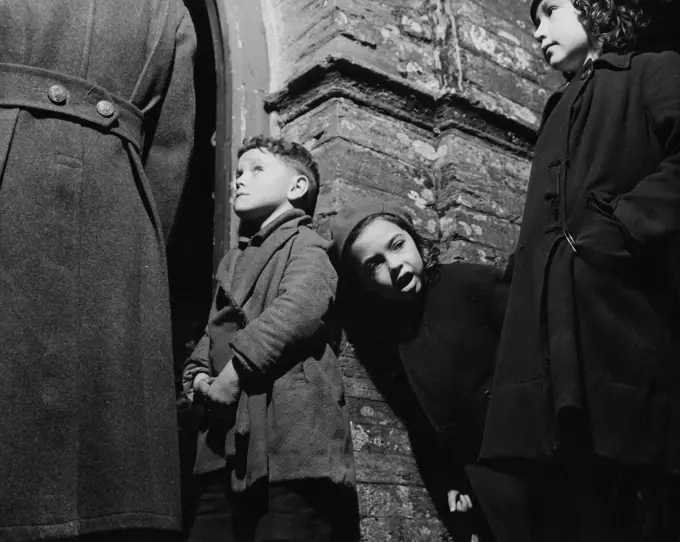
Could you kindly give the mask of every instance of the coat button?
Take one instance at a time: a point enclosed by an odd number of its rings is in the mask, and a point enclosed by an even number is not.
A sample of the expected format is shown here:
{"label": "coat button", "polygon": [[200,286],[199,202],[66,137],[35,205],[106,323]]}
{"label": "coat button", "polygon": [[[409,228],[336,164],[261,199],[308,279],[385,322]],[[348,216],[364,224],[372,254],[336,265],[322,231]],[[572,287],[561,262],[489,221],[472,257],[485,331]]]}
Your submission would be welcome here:
{"label": "coat button", "polygon": [[106,100],[101,100],[96,104],[96,108],[99,114],[105,117],[111,117],[115,112],[115,107],[110,101]]}
{"label": "coat button", "polygon": [[59,84],[51,85],[48,91],[48,97],[50,101],[57,105],[64,105],[67,100],[67,91],[65,87]]}

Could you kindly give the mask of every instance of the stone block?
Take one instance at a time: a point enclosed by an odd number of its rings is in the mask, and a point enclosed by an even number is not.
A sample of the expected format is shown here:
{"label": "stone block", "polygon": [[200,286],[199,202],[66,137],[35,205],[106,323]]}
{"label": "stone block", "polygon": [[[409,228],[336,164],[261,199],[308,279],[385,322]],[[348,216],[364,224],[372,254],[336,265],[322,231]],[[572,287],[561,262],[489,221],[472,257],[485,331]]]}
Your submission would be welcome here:
{"label": "stone block", "polygon": [[[417,127],[411,124],[377,112],[368,106],[363,106],[344,98],[337,98],[326,101],[320,106],[288,123],[283,130],[284,135],[294,140],[308,143],[308,147],[315,149],[338,137],[370,150],[413,164],[417,164],[428,169],[432,163],[445,150],[437,148],[437,138],[432,132]],[[433,189],[433,183],[430,175],[425,175],[417,181],[426,188]]]}
{"label": "stone block", "polygon": [[357,476],[357,481],[361,483],[372,484],[395,484],[413,486],[424,486],[415,461],[412,456],[397,454],[385,454],[371,453],[370,451],[358,450],[354,454]]}
{"label": "stone block", "polygon": [[542,69],[543,59],[538,57],[534,48],[528,49],[519,44],[502,37],[464,18],[460,18],[458,22],[458,35],[460,39],[460,44],[471,52],[481,55],[502,67],[513,72],[518,75],[531,81],[539,82],[538,76]]}
{"label": "stone block", "polygon": [[488,214],[477,212],[463,207],[459,207],[450,210],[445,216],[441,217],[440,222],[442,233],[442,242],[459,239],[471,242],[497,250],[508,251],[513,247],[519,232],[519,226],[510,223],[506,220]]}
{"label": "stone block", "polygon": [[376,426],[387,427],[395,429],[403,429],[402,423],[397,420],[393,411],[387,404],[381,401],[359,398],[352,398],[348,400],[351,419],[364,426]]}
{"label": "stone block", "polygon": [[459,19],[463,17],[493,33],[509,42],[534,51],[537,57],[539,56],[539,49],[533,36],[533,26],[527,16],[526,20],[502,17],[488,7],[488,3],[477,0],[457,0],[451,4],[454,15]]}
{"label": "stone block", "polygon": [[[480,55],[462,48],[461,54],[463,62],[465,79],[490,93],[498,95],[532,112],[531,122],[537,126],[545,103],[549,95],[548,91],[536,83],[524,78],[492,61],[487,59]],[[530,121],[526,117],[524,121]]]}
{"label": "stone block", "polygon": [[350,377],[344,376],[345,391],[347,398],[366,399],[377,401],[384,401],[383,397],[376,388],[372,380],[367,376],[363,378],[357,377]]}
{"label": "stone block", "polygon": [[519,223],[524,207],[524,198],[531,166],[528,159],[516,156],[471,137],[452,130],[443,135],[442,144],[446,149],[435,165],[439,187],[436,208],[441,215],[454,207],[461,207],[503,218],[514,223]]}
{"label": "stone block", "polygon": [[[269,0],[268,21],[277,46],[269,47],[276,55],[276,76],[272,89],[277,90],[280,84],[335,54],[342,54],[366,62],[380,70],[411,81],[424,88],[436,91],[439,85],[436,73],[437,56],[432,43],[432,32],[429,23],[427,6],[422,2],[408,2],[397,6],[378,2],[363,2],[356,0],[344,0],[332,3],[315,1],[305,2],[298,0]],[[292,21],[282,25],[283,20]]]}
{"label": "stone block", "polygon": [[[452,537],[438,519],[434,518],[427,520],[414,520],[395,515],[386,517],[372,517],[362,519],[361,524],[362,540],[377,542],[453,542]],[[459,542],[468,542],[466,539]]]}
{"label": "stone block", "polygon": [[405,518],[431,518],[436,515],[430,498],[425,488],[415,486],[387,485],[379,486],[364,484],[359,484],[358,488],[359,500],[364,517],[386,517],[397,516]]}
{"label": "stone block", "polygon": [[432,189],[426,187],[427,170],[339,138],[334,138],[314,151],[319,163],[322,182],[319,204],[317,206],[317,215],[335,213],[346,205],[362,201],[386,199],[404,207],[411,215],[416,226],[431,236],[437,236],[436,214],[432,207],[434,203],[434,194]]}
{"label": "stone block", "polygon": [[361,420],[353,419],[351,423],[352,436],[354,451],[384,456],[403,455],[401,456],[411,457],[411,448],[407,432],[403,428],[386,425],[366,424],[361,422]]}
{"label": "stone block", "polygon": [[455,238],[451,238],[441,242],[440,247],[441,253],[440,260],[442,263],[463,262],[480,263],[494,266],[503,269],[507,263],[508,257],[508,252],[495,249],[496,248],[481,245]]}

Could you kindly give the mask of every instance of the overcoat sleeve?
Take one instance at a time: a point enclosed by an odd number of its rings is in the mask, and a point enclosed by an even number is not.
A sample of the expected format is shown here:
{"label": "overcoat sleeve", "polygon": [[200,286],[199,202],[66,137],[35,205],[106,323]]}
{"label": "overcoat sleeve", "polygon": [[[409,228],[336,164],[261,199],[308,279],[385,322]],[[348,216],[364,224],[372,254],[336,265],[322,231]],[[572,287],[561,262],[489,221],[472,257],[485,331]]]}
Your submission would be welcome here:
{"label": "overcoat sleeve", "polygon": [[647,111],[651,126],[661,146],[664,157],[656,171],[641,180],[630,192],[620,195],[615,204],[614,215],[634,241],[644,244],[662,236],[680,231],[680,54],[668,51],[657,55],[645,75],[644,89]]}
{"label": "overcoat sleeve", "polygon": [[324,325],[324,319],[329,313],[335,299],[337,284],[337,275],[329,260],[322,240],[308,242],[298,236],[292,249],[276,298],[258,317],[253,319],[240,331],[236,333],[231,343],[234,353],[235,367],[241,378],[247,380],[263,378],[281,370],[281,363],[291,363],[287,355],[313,340]]}
{"label": "overcoat sleeve", "polygon": [[196,47],[196,35],[189,13],[184,8],[184,15],[177,29],[173,64],[166,92],[161,100],[155,129],[152,134],[147,134],[152,138],[145,161],[144,168],[149,180],[161,222],[166,243],[170,234],[179,200],[187,178],[190,159],[193,147],[195,111],[194,72],[194,55]]}
{"label": "overcoat sleeve", "polygon": [[[183,390],[189,398],[193,392],[193,382],[196,376],[201,373],[214,376],[215,371],[219,372],[215,365],[216,360],[220,367],[233,356],[229,348],[225,351],[223,338],[225,334],[228,338],[233,331],[237,320],[239,329],[243,327],[241,320],[242,310],[238,307],[224,301],[232,299],[225,294],[221,279],[229,279],[229,273],[227,269],[237,258],[235,251],[229,251],[223,258],[218,267],[216,276],[218,284],[212,303],[207,325],[203,335],[184,365],[182,377]],[[219,360],[212,359],[214,354]]]}
{"label": "overcoat sleeve", "polygon": [[190,397],[193,392],[193,382],[196,376],[201,373],[210,375],[210,365],[209,356],[210,340],[207,330],[194,349],[191,355],[186,361],[184,365],[182,377],[182,384],[184,393]]}

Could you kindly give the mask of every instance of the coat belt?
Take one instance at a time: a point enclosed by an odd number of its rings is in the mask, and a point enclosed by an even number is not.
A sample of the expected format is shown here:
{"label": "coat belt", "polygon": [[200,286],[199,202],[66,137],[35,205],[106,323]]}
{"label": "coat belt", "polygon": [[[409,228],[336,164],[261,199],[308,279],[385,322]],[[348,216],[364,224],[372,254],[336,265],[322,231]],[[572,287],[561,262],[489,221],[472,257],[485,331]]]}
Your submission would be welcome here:
{"label": "coat belt", "polygon": [[112,94],[102,87],[80,78],[49,70],[18,64],[0,63],[0,108],[16,108],[40,110],[58,116],[63,116],[87,124],[94,125],[103,131],[112,133],[132,143],[140,152],[143,145],[143,112],[130,102]]}

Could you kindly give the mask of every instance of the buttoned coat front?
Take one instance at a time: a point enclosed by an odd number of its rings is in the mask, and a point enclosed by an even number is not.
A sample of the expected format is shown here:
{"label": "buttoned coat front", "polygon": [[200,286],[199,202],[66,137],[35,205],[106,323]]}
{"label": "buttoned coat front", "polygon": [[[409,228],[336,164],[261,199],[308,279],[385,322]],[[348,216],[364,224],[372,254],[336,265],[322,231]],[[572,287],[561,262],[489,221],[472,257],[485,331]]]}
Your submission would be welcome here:
{"label": "buttoned coat front", "polygon": [[[481,455],[485,459],[510,458],[549,459],[561,443],[577,434],[581,444],[591,446],[595,454],[631,465],[659,465],[675,471],[680,467],[680,342],[677,247],[680,228],[680,54],[667,52],[630,55],[606,54],[586,66],[548,102],[536,148],[506,314],[492,388]],[[564,420],[580,420],[575,427],[569,424],[570,436],[565,433]]]}
{"label": "buttoned coat front", "polygon": [[0,540],[16,541],[50,539],[129,528],[180,529],[179,466],[165,243],[185,181],[192,146],[194,109],[193,76],[194,29],[181,0],[0,0],[0,370],[2,374],[0,430]]}

